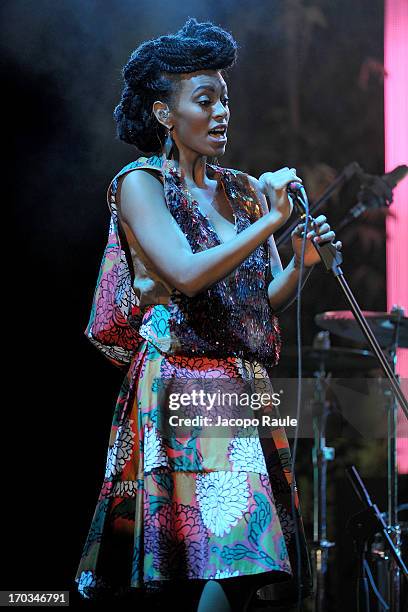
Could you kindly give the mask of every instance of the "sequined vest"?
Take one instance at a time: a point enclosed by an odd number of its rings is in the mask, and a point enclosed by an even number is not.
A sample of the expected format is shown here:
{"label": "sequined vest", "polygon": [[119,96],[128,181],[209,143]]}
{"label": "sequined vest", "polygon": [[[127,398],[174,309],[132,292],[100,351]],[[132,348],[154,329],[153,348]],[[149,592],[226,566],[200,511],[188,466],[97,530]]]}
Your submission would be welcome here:
{"label": "sequined vest", "polygon": [[[140,310],[131,289],[129,255],[124,258],[124,245],[120,245],[118,217],[113,197],[109,204],[112,212],[110,242],[112,248],[117,247],[115,251],[117,264],[116,273],[118,287],[122,287],[120,295],[115,285],[114,267],[110,266],[109,290],[112,303],[121,320],[117,329],[124,343],[118,352],[120,363],[128,363],[140,339],[150,339],[162,352],[195,356],[203,355],[217,357],[236,356],[251,360],[260,360],[266,367],[276,365],[279,359],[281,344],[280,326],[268,299],[268,285],[271,279],[269,241],[264,242],[229,275],[192,297],[186,295],[174,288],[169,296],[168,304]],[[222,244],[211,222],[185,187],[181,172],[176,162],[160,156],[147,157],[142,157],[126,166],[116,175],[111,184],[114,193],[120,176],[136,168],[156,168],[163,177],[164,193],[167,207],[185,235],[193,253]],[[207,163],[210,172],[219,174],[234,215],[236,232],[240,233],[263,215],[262,206],[245,173]],[[104,347],[103,335],[92,324],[92,315],[86,331],[89,338],[114,362],[115,347],[111,345],[115,326],[114,315],[103,324],[109,332],[108,352]],[[98,287],[95,292],[93,311],[98,312]],[[103,261],[99,276],[99,282],[103,281]],[[113,311],[103,303],[103,312]],[[106,302],[106,283],[102,293]]]}

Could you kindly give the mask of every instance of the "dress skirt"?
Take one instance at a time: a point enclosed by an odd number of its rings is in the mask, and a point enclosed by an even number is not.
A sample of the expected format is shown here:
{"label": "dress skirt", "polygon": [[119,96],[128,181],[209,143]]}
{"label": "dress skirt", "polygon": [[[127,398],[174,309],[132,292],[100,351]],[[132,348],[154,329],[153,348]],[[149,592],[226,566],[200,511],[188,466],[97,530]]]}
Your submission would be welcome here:
{"label": "dress skirt", "polygon": [[[291,509],[291,478],[289,445],[283,427],[271,428],[270,437],[258,436],[256,427],[250,433],[233,427],[211,435],[200,426],[187,426],[182,435],[166,435],[162,415],[169,412],[168,385],[174,390],[189,381],[229,382],[249,378],[262,385],[270,379],[261,363],[232,356],[223,358],[163,354],[150,340],[143,340],[138,346],[121,387],[113,415],[104,478],[75,578],[80,596],[91,599],[122,594],[134,589],[142,589],[146,592],[159,591],[169,581],[188,579],[219,579],[277,571],[286,573],[289,580],[296,569],[294,535],[295,527]],[[308,560],[298,500],[295,495],[303,563],[305,571],[302,581],[308,580]]]}

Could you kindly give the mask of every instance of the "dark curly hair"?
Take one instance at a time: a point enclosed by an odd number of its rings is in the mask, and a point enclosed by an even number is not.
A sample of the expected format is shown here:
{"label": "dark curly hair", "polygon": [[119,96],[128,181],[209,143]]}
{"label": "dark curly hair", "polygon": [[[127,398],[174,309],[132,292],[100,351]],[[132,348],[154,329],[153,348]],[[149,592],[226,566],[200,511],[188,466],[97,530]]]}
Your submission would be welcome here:
{"label": "dark curly hair", "polygon": [[116,124],[118,137],[125,142],[135,146],[143,153],[158,153],[164,141],[166,129],[156,118],[152,110],[153,101],[160,99],[170,106],[175,102],[179,87],[179,80],[174,75],[208,69],[225,70],[235,63],[237,56],[237,44],[230,33],[210,22],[199,22],[194,18],[189,18],[181,29],[175,34],[166,35],[144,42],[133,51],[127,63],[122,70],[125,83],[120,102],[116,107],[113,114]]}

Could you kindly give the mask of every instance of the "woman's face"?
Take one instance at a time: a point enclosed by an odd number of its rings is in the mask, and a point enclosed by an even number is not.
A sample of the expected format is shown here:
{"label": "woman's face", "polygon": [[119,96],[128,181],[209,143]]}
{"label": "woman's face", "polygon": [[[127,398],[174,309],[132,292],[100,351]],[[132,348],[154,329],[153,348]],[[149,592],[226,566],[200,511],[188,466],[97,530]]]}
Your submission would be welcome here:
{"label": "woman's face", "polygon": [[[226,82],[219,71],[211,70],[201,70],[191,73],[180,75],[181,79],[176,104],[171,113],[174,127],[172,134],[174,140],[179,149],[187,149],[199,154],[209,156],[219,156],[224,154],[227,141],[226,132],[230,116],[230,111],[228,105],[228,95]],[[209,133],[216,127],[220,128],[221,123],[223,127],[223,132],[216,134]]]}

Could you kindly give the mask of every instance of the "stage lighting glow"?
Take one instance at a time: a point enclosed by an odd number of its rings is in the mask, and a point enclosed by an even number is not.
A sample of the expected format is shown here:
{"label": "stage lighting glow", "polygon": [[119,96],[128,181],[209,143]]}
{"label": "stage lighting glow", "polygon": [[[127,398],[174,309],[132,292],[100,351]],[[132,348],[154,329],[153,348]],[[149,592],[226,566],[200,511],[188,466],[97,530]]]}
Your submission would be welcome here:
{"label": "stage lighting glow", "polygon": [[[385,70],[384,99],[385,159],[385,172],[400,164],[408,164],[408,0],[385,0],[384,39],[384,64]],[[408,178],[405,178],[394,191],[394,201],[391,208],[396,217],[387,219],[386,227],[387,233],[386,253],[387,261],[387,300],[388,312],[395,304],[405,309],[405,316],[408,316],[408,247],[407,243],[408,229]],[[408,424],[400,409],[399,417],[397,450],[398,454],[398,467],[400,473],[408,473]],[[402,379],[408,379],[408,349],[399,349],[397,353],[397,371]]]}

